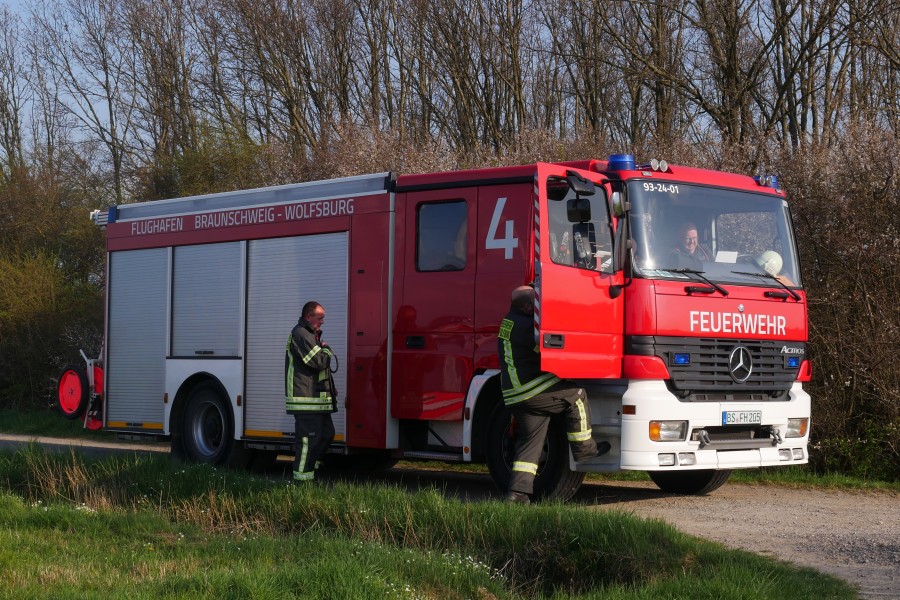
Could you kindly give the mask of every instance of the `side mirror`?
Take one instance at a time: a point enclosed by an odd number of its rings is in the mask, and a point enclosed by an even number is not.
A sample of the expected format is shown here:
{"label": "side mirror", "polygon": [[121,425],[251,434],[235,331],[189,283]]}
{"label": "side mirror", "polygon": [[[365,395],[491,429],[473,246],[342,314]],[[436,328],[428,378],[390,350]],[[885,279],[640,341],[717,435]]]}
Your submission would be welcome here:
{"label": "side mirror", "polygon": [[617,217],[623,216],[627,209],[624,200],[622,193],[618,191],[614,191],[611,196],[610,201],[613,214]]}
{"label": "side mirror", "polygon": [[583,198],[577,198],[567,201],[567,218],[570,223],[583,223],[591,221],[591,211],[590,200]]}
{"label": "side mirror", "polygon": [[568,181],[560,177],[550,177],[547,181],[547,195],[549,200],[554,201],[561,201],[566,197],[569,191],[569,186]]}
{"label": "side mirror", "polygon": [[578,196],[590,196],[596,194],[596,189],[594,183],[584,178],[580,175],[571,171],[566,171],[568,187]]}

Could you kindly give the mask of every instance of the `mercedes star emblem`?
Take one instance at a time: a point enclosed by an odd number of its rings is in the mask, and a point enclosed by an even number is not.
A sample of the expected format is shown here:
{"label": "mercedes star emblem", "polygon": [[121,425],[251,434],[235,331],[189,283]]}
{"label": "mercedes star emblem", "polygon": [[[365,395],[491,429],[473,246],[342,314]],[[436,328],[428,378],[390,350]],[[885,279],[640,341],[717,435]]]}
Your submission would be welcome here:
{"label": "mercedes star emblem", "polygon": [[748,380],[752,372],[753,367],[751,354],[748,348],[744,346],[737,346],[732,349],[729,358],[729,371],[733,380],[738,383],[743,383]]}

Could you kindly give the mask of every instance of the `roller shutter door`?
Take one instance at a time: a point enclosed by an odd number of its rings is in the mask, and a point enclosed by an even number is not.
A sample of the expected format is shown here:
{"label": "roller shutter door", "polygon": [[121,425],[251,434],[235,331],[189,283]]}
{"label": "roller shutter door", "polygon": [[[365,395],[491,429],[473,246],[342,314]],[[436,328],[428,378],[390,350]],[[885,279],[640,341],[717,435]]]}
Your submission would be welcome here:
{"label": "roller shutter door", "polygon": [[106,383],[107,427],[139,427],[143,424],[163,424],[163,399],[167,334],[168,249],[141,250],[115,252],[110,255],[109,298],[109,331],[107,341]]}
{"label": "roller shutter door", "polygon": [[241,244],[237,242],[179,247],[174,249],[172,355],[177,357],[197,358],[202,357],[240,357],[241,297]]}
{"label": "roller shutter door", "polygon": [[[284,360],[286,344],[291,330],[298,320],[302,305],[311,299],[320,302],[326,310],[323,338],[331,347],[338,358],[340,368],[334,377],[341,399],[346,393],[348,304],[348,234],[339,233],[250,241],[248,253],[247,335],[246,372],[245,434],[254,438],[262,432],[280,432],[294,434],[294,419],[286,414],[284,406]],[[339,404],[339,412],[332,415],[338,439],[344,439],[345,427],[344,408]]]}

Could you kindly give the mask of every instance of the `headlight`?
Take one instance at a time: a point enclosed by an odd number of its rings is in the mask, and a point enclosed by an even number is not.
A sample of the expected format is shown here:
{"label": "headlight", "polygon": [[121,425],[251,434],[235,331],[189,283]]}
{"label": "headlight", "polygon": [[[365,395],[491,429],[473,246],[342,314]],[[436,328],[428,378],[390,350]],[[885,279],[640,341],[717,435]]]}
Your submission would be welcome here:
{"label": "headlight", "polygon": [[785,436],[787,438],[793,438],[804,437],[808,430],[809,418],[796,418],[794,419],[789,419]]}
{"label": "headlight", "polygon": [[683,441],[686,436],[688,421],[650,421],[649,426],[649,436],[652,441]]}

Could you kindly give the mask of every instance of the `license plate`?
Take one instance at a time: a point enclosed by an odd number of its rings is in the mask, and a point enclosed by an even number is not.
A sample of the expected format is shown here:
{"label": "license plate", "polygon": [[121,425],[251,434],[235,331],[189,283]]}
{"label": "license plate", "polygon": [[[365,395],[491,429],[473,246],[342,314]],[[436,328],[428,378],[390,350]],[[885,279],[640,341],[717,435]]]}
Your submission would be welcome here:
{"label": "license plate", "polygon": [[762,420],[762,411],[756,410],[758,411],[722,411],[722,425],[733,425],[756,424],[761,424]]}

